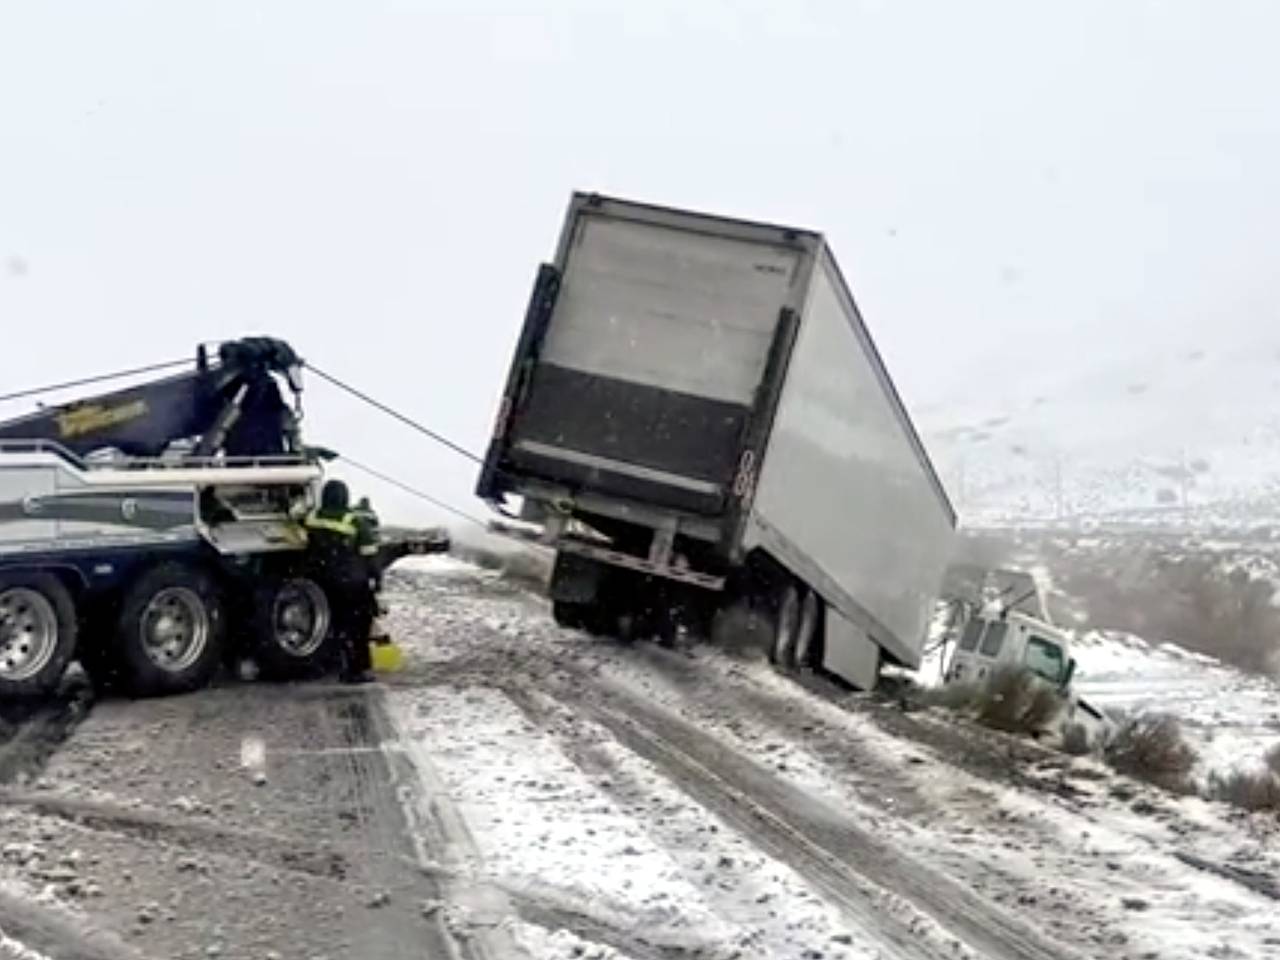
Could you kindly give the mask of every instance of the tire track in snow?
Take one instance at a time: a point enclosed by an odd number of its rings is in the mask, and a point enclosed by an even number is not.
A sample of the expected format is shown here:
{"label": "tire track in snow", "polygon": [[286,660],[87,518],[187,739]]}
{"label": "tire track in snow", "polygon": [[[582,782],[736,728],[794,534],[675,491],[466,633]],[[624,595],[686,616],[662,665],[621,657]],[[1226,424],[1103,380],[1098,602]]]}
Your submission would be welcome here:
{"label": "tire track in snow", "polygon": [[[476,960],[509,956],[516,952],[505,924],[512,917],[551,932],[563,930],[588,943],[602,945],[635,960],[728,960],[724,953],[705,943],[667,943],[650,928],[629,929],[636,917],[623,906],[589,902],[542,883],[514,883],[489,874],[481,848],[436,766],[403,712],[388,706],[385,716],[395,738],[385,741],[396,746],[386,752],[398,754],[407,766],[400,778],[407,783],[418,781],[401,796],[405,811],[414,826],[413,834],[426,842],[417,852],[422,870],[433,869],[440,875],[451,910],[457,915],[452,925],[455,936]],[[428,848],[439,852],[445,863],[434,868],[425,859]]]}
{"label": "tire track in snow", "polygon": [[735,829],[718,830],[718,817],[669,780],[669,774],[637,757],[604,729],[549,696],[523,688],[504,690],[529,721],[553,737],[565,755],[626,813],[645,826],[646,830],[688,874],[702,876],[702,893],[715,913],[748,931],[736,945],[759,957],[808,956],[819,947],[840,958],[849,956],[837,944],[845,944],[858,955],[870,955],[875,948],[853,940],[846,925],[848,914],[815,893],[811,884],[776,857],[770,857],[752,837],[742,836]]}
{"label": "tire track in snow", "polygon": [[583,685],[547,684],[547,692],[573,709],[584,711],[634,752],[665,771],[693,798],[732,823],[769,853],[793,868],[850,913],[860,925],[882,932],[902,957],[935,957],[937,952],[920,941],[924,928],[900,917],[886,924],[886,898],[868,887],[873,885],[920,911],[979,955],[994,960],[1063,960],[1080,956],[1074,951],[1048,941],[1031,928],[950,879],[906,857],[902,852],[876,839],[845,816],[744,757],[690,723],[639,698],[629,690],[604,679],[582,677],[597,696],[583,697]]}
{"label": "tire track in snow", "polygon": [[92,927],[72,917],[67,911],[47,906],[24,896],[18,896],[0,888],[0,959],[15,960],[144,960],[143,954],[122,942],[111,932]]}
{"label": "tire track in snow", "polygon": [[11,701],[0,705],[0,784],[29,779],[37,776],[49,759],[70,736],[92,707],[93,695],[91,687],[85,682],[68,682],[54,698],[35,702]]}
{"label": "tire track in snow", "polygon": [[[896,960],[937,960],[939,931],[926,929],[930,924],[921,916],[915,926],[886,917],[884,891],[876,890],[866,879],[821,845],[813,843],[774,810],[718,775],[714,770],[627,716],[598,704],[569,699],[567,690],[551,694],[564,708],[584,713],[611,733],[620,744],[664,773],[675,787],[722,820],[768,856],[788,866],[842,912],[854,928],[875,936],[874,947],[882,948]],[[576,760],[591,769],[590,743],[581,743],[572,751]],[[973,956],[960,941],[953,938],[944,950],[950,956]],[[540,709],[527,698],[536,716]]]}

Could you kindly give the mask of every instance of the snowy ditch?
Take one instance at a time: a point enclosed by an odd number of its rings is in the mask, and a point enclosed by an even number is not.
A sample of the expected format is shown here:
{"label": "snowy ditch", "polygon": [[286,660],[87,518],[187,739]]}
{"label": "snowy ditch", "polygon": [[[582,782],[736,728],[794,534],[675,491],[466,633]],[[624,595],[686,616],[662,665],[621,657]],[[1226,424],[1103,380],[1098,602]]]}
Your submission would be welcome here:
{"label": "snowy ditch", "polygon": [[[884,729],[856,705],[816,695],[759,663],[745,663],[705,648],[679,653],[598,643],[554,627],[540,600],[500,589],[492,577],[451,561],[430,561],[399,581],[392,626],[429,675],[485,650],[511,656],[512,670],[488,683],[520,684],[520,661],[565,664],[683,717],[739,755],[848,815],[910,859],[962,882],[1001,910],[1024,917],[1065,942],[1115,955],[1199,958],[1237,948],[1261,957],[1280,935],[1272,903],[1222,876],[1189,867],[1174,854],[1190,849],[1201,860],[1234,859],[1250,870],[1277,871],[1270,833],[1201,801],[1166,798],[1140,789],[1133,807],[1108,795],[1112,774],[1089,761],[1073,761],[1070,798],[1016,788],[960,771],[927,745]],[[626,913],[661,941],[730,944],[745,956],[862,956],[846,916],[804,877],[763,853],[751,834],[734,829],[569,704],[540,703],[537,691],[514,697],[472,678],[396,692],[391,701],[402,734],[422,744],[476,836],[484,872],[516,882],[545,885],[614,918]],[[1083,681],[1124,676],[1110,641],[1081,648]],[[1212,668],[1166,650],[1155,654],[1190,669]],[[1232,680],[1215,689],[1223,697],[1240,688]],[[1269,729],[1264,716],[1245,740]],[[946,724],[946,717],[926,716],[919,723]],[[543,717],[531,721],[530,699]]]}

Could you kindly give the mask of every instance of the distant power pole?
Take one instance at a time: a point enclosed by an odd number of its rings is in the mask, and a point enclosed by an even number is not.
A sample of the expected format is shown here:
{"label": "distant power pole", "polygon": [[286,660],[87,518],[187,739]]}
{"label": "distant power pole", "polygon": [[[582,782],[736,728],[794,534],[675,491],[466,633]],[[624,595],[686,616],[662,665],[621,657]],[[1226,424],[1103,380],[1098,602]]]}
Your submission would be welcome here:
{"label": "distant power pole", "polygon": [[1064,515],[1064,502],[1063,479],[1062,460],[1060,454],[1053,454],[1053,469],[1054,473],[1053,480],[1055,511],[1055,519],[1060,522]]}
{"label": "distant power pole", "polygon": [[1179,484],[1180,500],[1184,522],[1186,522],[1189,512],[1189,472],[1187,461],[1186,447],[1181,447],[1180,452],[1179,475]]}

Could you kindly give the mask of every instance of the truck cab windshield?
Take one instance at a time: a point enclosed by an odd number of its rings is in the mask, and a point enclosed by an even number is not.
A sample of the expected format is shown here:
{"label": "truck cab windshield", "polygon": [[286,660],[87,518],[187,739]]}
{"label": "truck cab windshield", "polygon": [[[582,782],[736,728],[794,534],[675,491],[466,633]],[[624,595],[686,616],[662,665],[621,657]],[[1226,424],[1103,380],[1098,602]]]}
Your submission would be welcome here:
{"label": "truck cab windshield", "polygon": [[1028,638],[1025,656],[1026,665],[1033,672],[1054,684],[1063,683],[1066,660],[1061,646],[1054,642],[1038,636],[1033,635]]}

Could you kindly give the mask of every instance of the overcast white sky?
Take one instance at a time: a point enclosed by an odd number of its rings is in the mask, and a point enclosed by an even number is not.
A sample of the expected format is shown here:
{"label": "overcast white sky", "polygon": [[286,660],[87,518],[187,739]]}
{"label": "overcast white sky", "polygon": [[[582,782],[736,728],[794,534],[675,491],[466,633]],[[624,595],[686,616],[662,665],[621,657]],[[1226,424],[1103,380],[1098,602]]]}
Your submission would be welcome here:
{"label": "overcast white sky", "polygon": [[[9,339],[0,354],[0,391],[185,354],[199,341],[262,332],[289,338],[301,353],[471,447],[482,448],[537,262],[550,256],[568,194],[577,188],[820,229],[828,233],[890,368],[928,437],[973,410],[1093,383],[1199,347],[1219,356],[1276,354],[1277,228],[1280,223],[1280,9],[1267,2],[719,2],[506,2],[46,3],[9,0],[0,7],[0,322]],[[311,381],[309,435],[468,507],[472,466]],[[373,487],[387,513],[430,520],[429,509]],[[1216,399],[1204,393],[1178,414],[1192,419]]]}

